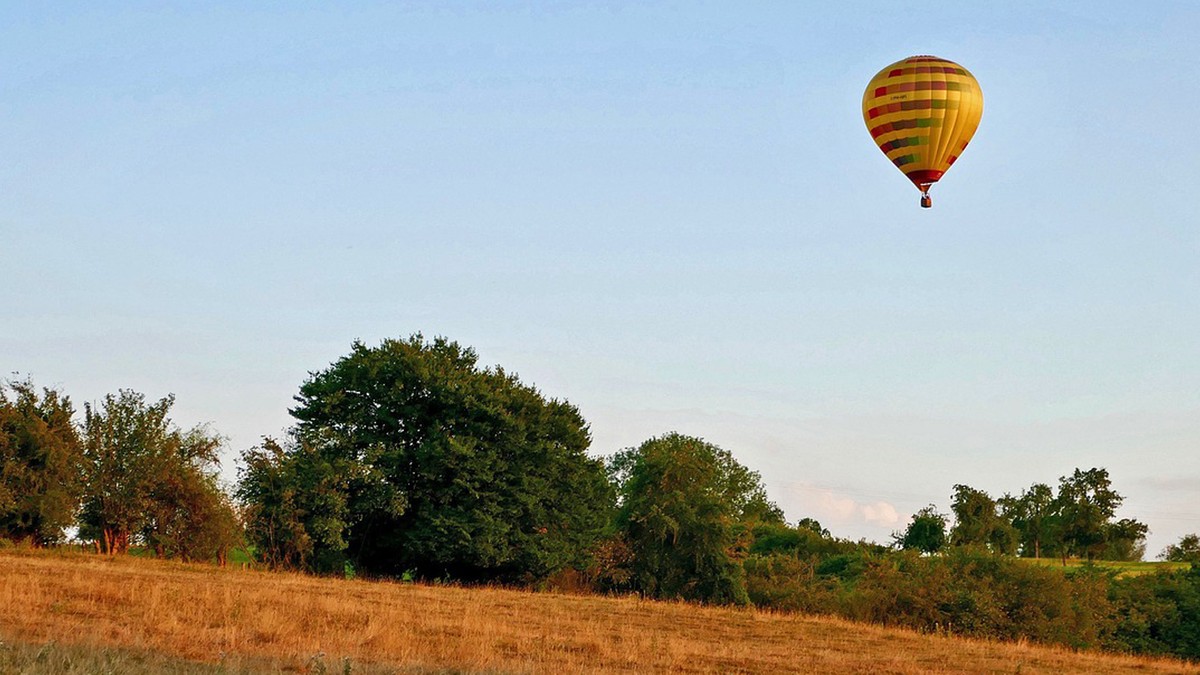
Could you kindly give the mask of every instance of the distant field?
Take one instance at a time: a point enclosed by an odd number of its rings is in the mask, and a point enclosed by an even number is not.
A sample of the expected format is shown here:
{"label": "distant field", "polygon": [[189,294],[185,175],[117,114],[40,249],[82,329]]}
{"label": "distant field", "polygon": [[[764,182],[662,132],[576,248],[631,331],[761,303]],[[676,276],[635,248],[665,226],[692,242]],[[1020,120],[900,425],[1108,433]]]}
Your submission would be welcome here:
{"label": "distant field", "polygon": [[[1186,569],[1190,567],[1190,563],[1160,562],[1147,562],[1093,561],[1092,565],[1098,568],[1118,570],[1118,576],[1133,576],[1150,573],[1160,570],[1175,570]],[[1044,566],[1063,568],[1062,559],[1052,558],[1033,559],[1029,558],[1022,558],[1021,560]],[[1065,569],[1070,570],[1082,567],[1088,564],[1086,560],[1073,558],[1068,558]]]}
{"label": "distant field", "polygon": [[876,673],[1198,673],[1200,669],[1177,661],[1072,652],[1068,650],[935,636],[816,617],[617,598],[330,579],[124,557],[113,559],[78,553],[36,552],[9,549],[0,552],[0,672],[56,673],[119,672],[504,673],[680,672],[687,673],[871,672]]}

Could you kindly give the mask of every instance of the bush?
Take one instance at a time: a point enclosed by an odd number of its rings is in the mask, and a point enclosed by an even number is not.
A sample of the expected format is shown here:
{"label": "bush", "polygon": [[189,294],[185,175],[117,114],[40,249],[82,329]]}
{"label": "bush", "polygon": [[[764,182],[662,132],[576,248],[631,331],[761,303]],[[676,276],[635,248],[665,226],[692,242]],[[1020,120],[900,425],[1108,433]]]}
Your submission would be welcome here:
{"label": "bush", "polygon": [[1146,654],[1168,654],[1191,659],[1200,659],[1200,567],[1195,565],[1189,570],[1165,571],[1116,580],[1112,583],[1110,595],[1118,617],[1110,647]]}
{"label": "bush", "polygon": [[931,632],[943,632],[993,639],[1026,639],[1081,648],[1115,644],[1112,637],[1115,626],[1115,610],[1107,595],[1110,577],[1090,570],[1070,577],[1058,570],[1031,565],[1011,557],[991,553],[985,549],[956,548],[941,556],[923,556],[912,550],[880,554],[867,546],[853,551],[826,556],[799,556],[776,552],[766,555],[753,555],[744,562],[748,595],[756,605],[780,610],[839,615],[850,619]]}

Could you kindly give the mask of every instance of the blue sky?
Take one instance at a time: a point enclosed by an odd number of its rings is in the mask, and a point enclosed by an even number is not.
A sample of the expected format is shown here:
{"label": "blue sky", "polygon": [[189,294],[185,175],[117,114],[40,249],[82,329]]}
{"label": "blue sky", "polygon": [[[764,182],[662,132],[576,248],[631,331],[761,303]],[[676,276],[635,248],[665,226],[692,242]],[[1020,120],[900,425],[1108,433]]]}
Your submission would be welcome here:
{"label": "blue sky", "polygon": [[[5,5],[0,15],[0,365],[89,402],[121,387],[177,397],[177,422],[205,423],[229,437],[227,476],[237,453],[289,425],[286,410],[302,379],[349,351],[350,343],[423,333],[456,339],[553,396],[575,402],[591,424],[597,455],[673,430],[711,439],[757,470],[790,519],[815,516],[839,535],[883,540],[927,502],[947,510],[953,484],[962,482],[999,495],[1091,466],[1106,466],[1128,503],[1121,513],[1151,525],[1149,556],[1200,526],[1200,240],[1195,209],[1200,157],[1190,141],[1200,103],[1200,9],[1191,3],[942,3],[803,6],[799,3],[427,3],[284,3]],[[974,72],[986,95],[983,120],[972,146],[933,192],[934,209],[917,208],[917,193],[872,144],[859,113],[863,87],[882,66],[919,52],[955,60]]]}

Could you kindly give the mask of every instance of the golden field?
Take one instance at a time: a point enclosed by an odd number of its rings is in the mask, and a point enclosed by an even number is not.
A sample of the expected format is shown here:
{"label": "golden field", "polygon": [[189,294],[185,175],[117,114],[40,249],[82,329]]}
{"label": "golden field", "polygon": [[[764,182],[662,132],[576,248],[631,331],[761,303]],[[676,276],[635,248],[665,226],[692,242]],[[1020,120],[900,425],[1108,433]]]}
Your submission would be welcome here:
{"label": "golden field", "polygon": [[[826,618],[619,598],[332,579],[121,557],[9,549],[0,552],[0,640],[29,649],[52,642],[63,649],[126,650],[192,665],[239,663],[239,670],[305,671],[334,672],[642,673],[646,672],[711,673],[1198,673],[1200,668],[1175,661],[1086,653],[1022,644],[1010,644],[928,635]],[[52,667],[25,672],[54,672]]]}

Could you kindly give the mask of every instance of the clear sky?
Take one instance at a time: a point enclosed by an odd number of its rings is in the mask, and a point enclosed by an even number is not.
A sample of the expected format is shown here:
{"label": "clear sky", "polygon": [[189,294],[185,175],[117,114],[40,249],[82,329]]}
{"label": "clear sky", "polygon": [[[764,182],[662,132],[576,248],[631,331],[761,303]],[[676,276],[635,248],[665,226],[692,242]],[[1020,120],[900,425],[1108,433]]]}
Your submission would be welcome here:
{"label": "clear sky", "polygon": [[[1120,513],[1150,524],[1149,557],[1186,532],[1200,531],[1200,151],[1193,145],[1200,102],[1200,5],[1189,2],[710,3],[690,2],[395,3],[9,3],[0,8],[0,368],[61,388],[81,404],[128,386],[155,397],[176,393],[175,420],[185,426],[206,422],[228,437],[226,475],[237,453],[289,425],[287,409],[303,378],[348,352],[351,343],[422,333],[456,339],[551,395],[575,402],[590,422],[598,456],[672,430],[712,440],[758,471],[790,520],[814,516],[839,536],[885,540],[928,502],[947,512],[953,484],[965,483],[998,496],[1084,468],[1106,467],[1127,503]],[[873,145],[860,116],[862,89],[879,68],[911,54],[940,55],[970,68],[983,87],[986,111],[973,144],[933,192],[934,209],[919,209],[917,192]]]}

